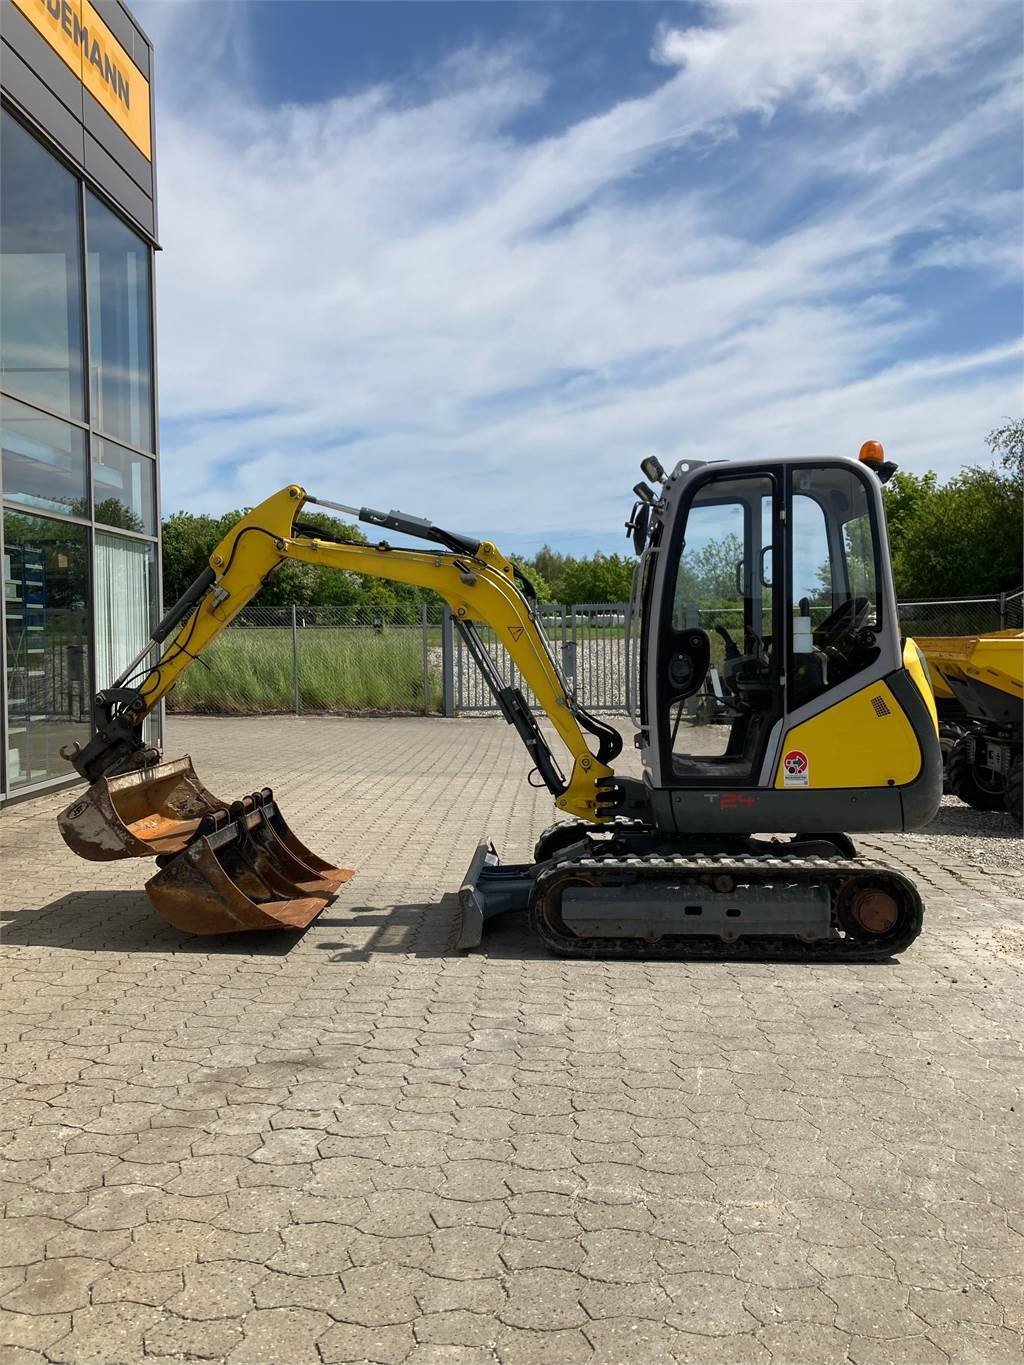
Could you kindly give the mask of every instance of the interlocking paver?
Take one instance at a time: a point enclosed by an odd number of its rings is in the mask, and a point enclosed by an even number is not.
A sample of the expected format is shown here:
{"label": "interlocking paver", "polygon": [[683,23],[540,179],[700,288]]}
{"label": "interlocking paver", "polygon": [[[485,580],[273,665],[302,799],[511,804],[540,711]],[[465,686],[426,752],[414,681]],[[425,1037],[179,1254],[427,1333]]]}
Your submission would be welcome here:
{"label": "interlocking paver", "polygon": [[462,958],[447,950],[460,880],[478,839],[490,833],[510,860],[525,858],[551,813],[548,798],[526,786],[527,763],[505,723],[491,720],[171,720],[170,750],[192,749],[213,789],[238,792],[269,779],[301,838],[360,873],[304,935],[190,940],[158,921],[141,891],[143,865],[78,863],[59,843],[52,817],[67,798],[48,797],[4,811],[4,1007],[0,1029],[0,1353],[10,1364],[193,1361],[334,1365],[363,1360],[405,1365],[762,1364],[1016,1365],[1024,1349],[1021,978],[1024,970],[1024,874],[1004,818],[944,806],[930,836],[864,837],[860,847],[916,877],[929,905],[924,935],[898,963],[880,967],[741,963],[566,963],[545,954],[513,916],[492,925],[482,951]]}

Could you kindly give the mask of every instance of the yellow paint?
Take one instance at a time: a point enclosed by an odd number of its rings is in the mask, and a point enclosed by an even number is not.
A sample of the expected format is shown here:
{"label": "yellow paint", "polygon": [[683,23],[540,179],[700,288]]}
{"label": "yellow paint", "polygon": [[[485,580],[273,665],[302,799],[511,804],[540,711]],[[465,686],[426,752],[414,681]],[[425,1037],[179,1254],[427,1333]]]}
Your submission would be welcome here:
{"label": "yellow paint", "polygon": [[[790,730],[786,735],[775,779],[775,788],[785,788],[783,762],[785,754],[794,749],[802,751],[808,758],[808,780],[806,788],[786,788],[787,790],[880,787],[907,784],[917,777],[921,767],[921,751],[912,726],[890,689],[881,681],[867,687]],[[871,702],[880,696],[889,714],[879,715]]]}
{"label": "yellow paint", "polygon": [[940,695],[939,686],[920,649],[913,639],[907,638],[904,643],[903,664],[926,704],[937,734],[939,730],[936,701],[936,696]]}
{"label": "yellow paint", "polygon": [[482,542],[474,556],[432,551],[391,551],[378,546],[343,544],[293,535],[293,523],[306,498],[305,490],[295,485],[281,489],[241,519],[215,548],[209,562],[219,575],[215,585],[167,644],[161,657],[138,687],[148,713],[166,696],[193,661],[254,597],[273,568],[288,559],[430,588],[444,599],[458,618],[487,623],[507,644],[509,654],[574,761],[565,793],[557,799],[560,810],[597,822],[598,778],[613,776],[613,770],[594,757],[576,719],[542,635],[514,581],[514,567],[491,542]]}
{"label": "yellow paint", "polygon": [[16,5],[147,159],[152,160],[149,83],[88,0],[13,0]]}
{"label": "yellow paint", "polygon": [[974,679],[1018,699],[1024,699],[1024,632],[1017,630],[993,632],[985,636],[943,637],[923,637],[917,643],[925,656],[936,685],[936,695],[954,696],[946,680],[949,676]]}

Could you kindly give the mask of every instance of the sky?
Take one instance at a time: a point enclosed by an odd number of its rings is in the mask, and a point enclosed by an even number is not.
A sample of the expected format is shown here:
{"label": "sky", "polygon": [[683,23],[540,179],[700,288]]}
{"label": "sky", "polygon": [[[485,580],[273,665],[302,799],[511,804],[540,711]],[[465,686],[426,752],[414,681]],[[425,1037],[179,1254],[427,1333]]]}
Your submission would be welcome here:
{"label": "sky", "polygon": [[134,0],[133,10],[155,44],[159,236],[157,317],[164,510],[221,511],[257,502],[288,481],[342,504],[401,509],[529,555],[544,543],[572,553],[619,550],[640,459],[717,459],[759,454],[855,454],[864,439],[878,439],[901,468],[949,477],[966,464],[989,461],[985,433],[1022,410],[1021,7],[1013,0],[710,0],[706,3],[577,3]]}

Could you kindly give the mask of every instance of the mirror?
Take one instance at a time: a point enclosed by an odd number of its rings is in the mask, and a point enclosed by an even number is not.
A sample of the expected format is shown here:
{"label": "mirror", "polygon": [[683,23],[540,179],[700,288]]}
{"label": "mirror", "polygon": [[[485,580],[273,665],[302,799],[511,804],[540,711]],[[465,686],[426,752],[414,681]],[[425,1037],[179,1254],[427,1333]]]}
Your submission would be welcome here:
{"label": "mirror", "polygon": [[632,519],[632,540],[635,553],[639,557],[643,552],[648,536],[650,525],[650,508],[643,504],[638,504],[634,511]]}

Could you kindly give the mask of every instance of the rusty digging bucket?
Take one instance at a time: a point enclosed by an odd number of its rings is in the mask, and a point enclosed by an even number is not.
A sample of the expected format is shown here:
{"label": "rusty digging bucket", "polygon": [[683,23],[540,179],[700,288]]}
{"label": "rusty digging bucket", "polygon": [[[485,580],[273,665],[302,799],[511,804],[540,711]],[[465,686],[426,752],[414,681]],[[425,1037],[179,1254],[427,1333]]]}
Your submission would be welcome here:
{"label": "rusty digging bucket", "polygon": [[230,804],[217,799],[198,779],[189,757],[131,773],[98,780],[57,818],[60,831],[68,846],[81,857],[97,862],[128,857],[155,857],[160,870],[145,886],[157,913],[177,928],[192,934],[217,934],[250,930],[306,928],[354,871],[333,866],[305,847],[286,824],[269,787]]}

